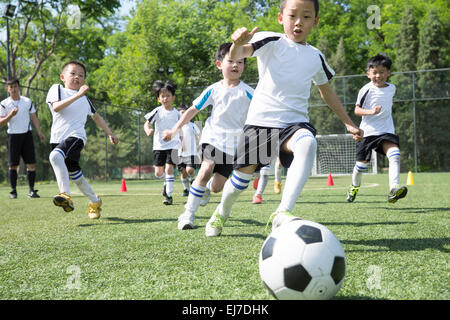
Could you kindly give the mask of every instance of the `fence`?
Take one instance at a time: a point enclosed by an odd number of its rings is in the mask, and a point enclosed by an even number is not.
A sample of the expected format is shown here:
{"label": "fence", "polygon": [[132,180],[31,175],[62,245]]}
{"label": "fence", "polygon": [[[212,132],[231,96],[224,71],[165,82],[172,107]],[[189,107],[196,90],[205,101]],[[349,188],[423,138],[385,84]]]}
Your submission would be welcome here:
{"label": "fence", "polygon": [[[396,133],[400,136],[401,162],[402,171],[450,171],[450,137],[448,131],[448,120],[450,116],[449,102],[450,98],[450,68],[432,70],[399,72],[393,73],[389,81],[397,86],[393,109],[393,114]],[[83,151],[81,166],[85,175],[92,179],[117,179],[122,177],[123,170],[137,169],[136,178],[140,179],[149,177],[148,167],[142,168],[153,164],[152,139],[146,136],[143,129],[144,115],[156,106],[139,109],[126,106],[113,105],[107,102],[91,99],[97,110],[121,140],[118,145],[112,145],[106,136],[91,120],[87,121],[88,142]],[[320,135],[346,133],[343,125],[322,101],[317,89],[312,87],[310,102],[310,120]],[[332,81],[332,85],[339,96],[351,118],[358,124],[361,120],[352,113],[359,89],[369,81],[365,75],[350,75],[348,76],[336,76]],[[45,102],[47,89],[30,88],[30,97],[38,108],[38,115],[44,133],[49,140],[51,124],[51,113]],[[37,164],[37,180],[50,180],[54,178],[53,172],[48,159],[51,145],[42,143],[35,137]],[[5,142],[0,145],[0,181],[6,181],[7,174],[6,130],[1,129],[0,139]],[[184,101],[191,101],[205,88],[198,87],[180,89]],[[387,165],[385,158],[381,156],[378,161],[379,169]],[[200,115],[200,119],[206,119],[206,115]],[[6,97],[6,90],[1,96]],[[24,169],[21,165],[22,174]]]}

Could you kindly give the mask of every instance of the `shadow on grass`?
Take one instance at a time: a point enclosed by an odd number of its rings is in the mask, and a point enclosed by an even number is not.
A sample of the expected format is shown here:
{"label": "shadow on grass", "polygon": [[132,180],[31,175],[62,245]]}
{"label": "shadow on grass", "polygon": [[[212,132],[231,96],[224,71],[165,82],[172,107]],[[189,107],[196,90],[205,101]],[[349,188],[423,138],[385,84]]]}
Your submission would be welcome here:
{"label": "shadow on grass", "polygon": [[420,214],[438,212],[443,212],[450,211],[450,207],[446,207],[428,208],[416,208],[418,207],[412,208],[397,208],[389,206],[385,208],[390,210],[397,211],[410,211],[407,213],[415,213]]}
{"label": "shadow on grass", "polygon": [[418,222],[412,222],[392,221],[387,221],[383,222],[317,222],[323,225],[342,225],[361,227],[365,226],[378,225],[392,225],[411,224],[415,224]]}
{"label": "shadow on grass", "polygon": [[352,245],[370,246],[377,247],[383,247],[385,248],[371,249],[351,249],[345,250],[349,252],[362,251],[371,251],[375,252],[386,251],[419,251],[427,249],[433,249],[438,250],[445,253],[450,253],[450,249],[448,249],[444,246],[450,246],[450,238],[446,237],[447,238],[423,238],[401,239],[386,239],[364,240],[341,240],[341,244]]}
{"label": "shadow on grass", "polygon": [[122,224],[139,223],[144,223],[165,222],[174,222],[177,220],[175,219],[167,219],[169,218],[161,219],[128,219],[116,217],[105,217],[107,218],[102,218],[102,221],[111,221],[111,223],[106,223],[98,224],[100,223],[84,224],[77,225],[80,227],[86,227],[104,225]]}

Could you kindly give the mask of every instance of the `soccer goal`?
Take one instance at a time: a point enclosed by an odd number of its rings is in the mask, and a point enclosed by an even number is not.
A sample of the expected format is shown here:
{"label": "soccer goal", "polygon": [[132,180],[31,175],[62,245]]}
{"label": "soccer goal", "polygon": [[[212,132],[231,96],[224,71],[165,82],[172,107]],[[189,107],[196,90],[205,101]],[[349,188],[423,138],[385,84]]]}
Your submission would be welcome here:
{"label": "soccer goal", "polygon": [[[329,135],[316,135],[317,143],[317,151],[312,171],[312,176],[324,176],[330,173],[333,175],[351,175],[356,161],[356,141],[353,139],[351,134],[333,134]],[[377,174],[377,156],[375,151],[372,151],[371,164],[368,174]]]}

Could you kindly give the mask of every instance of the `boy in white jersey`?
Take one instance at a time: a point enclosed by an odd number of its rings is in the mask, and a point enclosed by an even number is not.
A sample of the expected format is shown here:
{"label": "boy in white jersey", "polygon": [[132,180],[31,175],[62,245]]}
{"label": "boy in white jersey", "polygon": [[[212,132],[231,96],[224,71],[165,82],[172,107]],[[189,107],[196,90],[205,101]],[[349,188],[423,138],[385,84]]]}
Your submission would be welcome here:
{"label": "boy in white jersey", "polygon": [[216,66],[223,74],[223,80],[216,82],[205,89],[199,97],[194,100],[193,105],[185,112],[180,120],[170,131],[165,132],[164,139],[169,141],[183,125],[189,121],[199,112],[209,105],[213,106],[210,117],[206,121],[200,142],[202,149],[202,163],[196,178],[191,186],[184,213],[178,217],[178,229],[183,230],[194,228],[195,213],[201,203],[202,197],[209,198],[209,191],[220,192],[233,169],[233,160],[236,150],[238,138],[242,133],[249,105],[253,95],[253,89],[239,79],[245,68],[245,59],[230,59],[229,54],[231,43],[225,43],[219,46],[215,56]]}
{"label": "boy in white jersey", "polygon": [[296,218],[292,214],[294,205],[310,175],[316,150],[315,129],[308,122],[308,103],[311,81],[317,85],[323,99],[345,125],[348,131],[353,134],[355,139],[362,139],[362,132],[350,119],[338,97],[328,82],[334,73],[326,63],[322,53],[317,49],[306,43],[307,36],[318,23],[319,4],[317,0],[283,0],[281,4],[278,22],[283,25],[285,34],[270,32],[257,32],[257,27],[250,31],[242,27],[232,34],[233,44],[229,53],[233,60],[253,56],[258,58],[259,81],[250,105],[243,136],[238,145],[237,157],[232,176],[225,184],[221,201],[206,226],[205,236],[220,236],[225,222],[230,216],[232,206],[242,191],[247,188],[253,172],[258,168],[269,164],[272,159],[279,155],[282,165],[289,168],[280,205],[269,219],[273,229],[286,222]]}
{"label": "boy in white jersey", "polygon": [[54,84],[50,89],[46,99],[52,115],[51,140],[52,151],[50,152],[49,159],[55,174],[60,193],[53,198],[54,204],[63,208],[66,213],[74,210],[73,202],[70,196],[70,179],[74,182],[83,194],[89,198],[88,215],[90,219],[99,219],[102,201],[95,193],[83,174],[79,163],[81,151],[85,145],[87,140],[85,129],[86,118],[89,114],[96,124],[108,135],[111,142],[117,144],[119,140],[112,132],[103,119],[96,111],[91,102],[85,95],[89,88],[85,83],[86,73],[86,66],[80,61],[73,60],[66,63],[62,68],[60,79],[64,84],[64,88],[59,84]]}
{"label": "boy in white jersey", "polygon": [[385,55],[380,53],[368,60],[366,72],[367,76],[371,81],[362,88],[359,92],[354,112],[358,116],[362,116],[360,128],[364,130],[364,137],[361,142],[357,142],[356,149],[356,163],[353,172],[352,179],[352,183],[347,192],[347,201],[352,203],[355,199],[360,187],[363,173],[368,171],[372,150],[387,156],[389,161],[389,182],[390,192],[388,196],[388,202],[393,203],[406,196],[407,192],[406,186],[399,186],[400,166],[400,160],[399,137],[395,135],[395,131],[392,116],[392,111],[393,97],[396,90],[396,86],[386,81],[391,74],[391,69],[392,61]]}
{"label": "boy in white jersey", "polygon": [[157,97],[158,101],[161,105],[145,115],[146,121],[144,125],[144,129],[148,137],[154,134],[153,141],[153,147],[155,175],[158,179],[165,179],[162,195],[164,196],[163,204],[168,205],[173,205],[173,197],[172,197],[174,182],[174,166],[178,161],[178,150],[180,147],[180,136],[178,135],[171,141],[164,141],[162,137],[164,130],[170,129],[180,118],[180,114],[173,106],[175,99],[176,85],[169,81],[165,82],[158,80],[153,85],[153,90]]}
{"label": "boy in white jersey", "polygon": [[[184,188],[182,196],[189,196],[189,191],[190,183],[192,183],[194,179],[193,176],[197,167],[201,162],[198,155],[198,150],[197,146],[200,138],[200,130],[196,124],[192,122],[189,122],[182,127],[181,143],[181,147],[178,153],[179,158],[178,169],[180,172],[180,177]],[[188,108],[188,105],[181,105],[178,109],[181,117]]]}
{"label": "boy in white jersey", "polygon": [[8,176],[11,188],[10,199],[17,199],[17,193],[16,189],[18,176],[17,172],[21,156],[27,168],[27,177],[29,188],[28,198],[38,198],[40,197],[34,187],[36,174],[35,169],[35,151],[30,120],[32,121],[41,140],[45,143],[45,138],[41,131],[39,122],[33,102],[28,98],[20,95],[20,84],[18,79],[14,78],[7,81],[7,90],[10,96],[0,102],[0,125],[8,124],[7,135],[8,165],[9,165]]}

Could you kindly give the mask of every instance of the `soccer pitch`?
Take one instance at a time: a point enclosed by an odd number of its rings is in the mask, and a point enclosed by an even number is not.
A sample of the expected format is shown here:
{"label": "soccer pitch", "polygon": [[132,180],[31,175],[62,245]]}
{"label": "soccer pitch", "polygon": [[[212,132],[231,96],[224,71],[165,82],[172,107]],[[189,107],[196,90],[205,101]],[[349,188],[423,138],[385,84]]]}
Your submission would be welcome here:
{"label": "soccer pitch", "polygon": [[[26,198],[27,186],[18,187],[18,199],[10,201],[8,186],[0,186],[0,299],[183,299],[258,300],[273,299],[260,280],[258,268],[258,255],[268,232],[264,229],[268,218],[278,205],[282,196],[273,193],[273,177],[271,177],[261,205],[253,205],[251,201],[254,191],[251,185],[238,199],[220,237],[207,239],[204,234],[205,225],[220,200],[220,194],[213,194],[210,203],[197,211],[196,229],[183,231],[177,230],[177,218],[184,210],[185,197],[181,197],[182,186],[178,178],[175,183],[174,206],[162,205],[162,181],[127,181],[128,192],[120,192],[121,181],[92,182],[92,186],[103,201],[102,217],[98,220],[90,220],[87,215],[88,201],[72,183],[75,211],[67,213],[52,204],[52,196],[57,193],[56,183],[37,185],[41,199]],[[351,177],[334,177],[334,186],[326,187],[327,178],[310,178],[294,209],[294,215],[323,224],[337,236],[345,249],[347,261],[347,273],[343,286],[334,299],[450,299],[450,238],[449,234],[450,188],[450,173],[414,173],[414,185],[409,187],[408,196],[394,204],[387,203],[388,186],[388,174],[364,175],[361,189],[354,203],[346,203],[345,196]],[[407,174],[401,174],[401,182],[406,183]]]}

